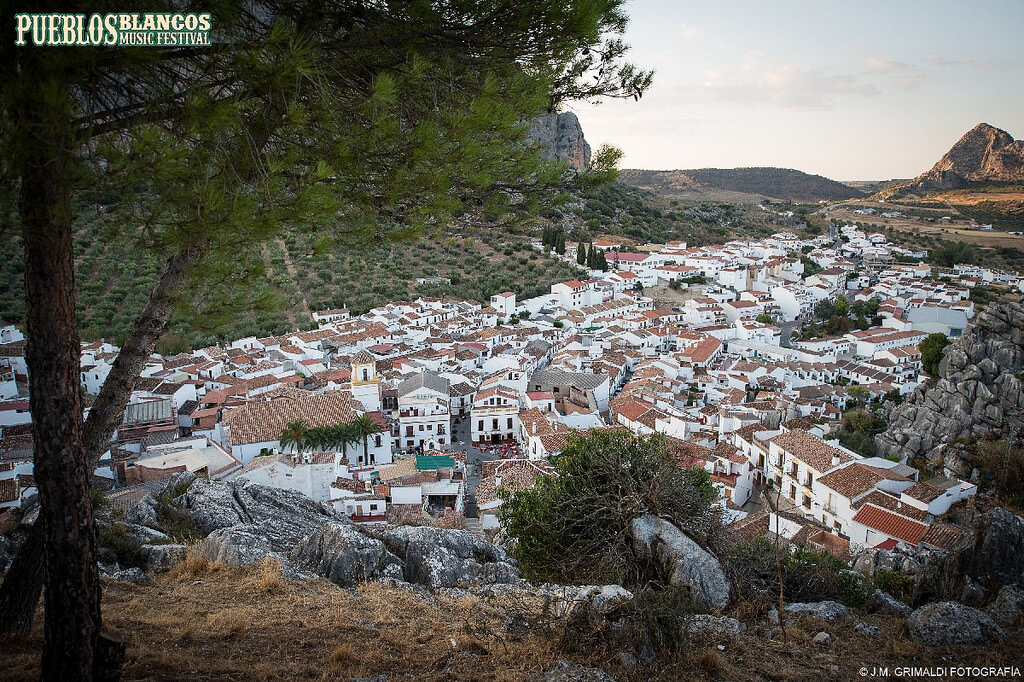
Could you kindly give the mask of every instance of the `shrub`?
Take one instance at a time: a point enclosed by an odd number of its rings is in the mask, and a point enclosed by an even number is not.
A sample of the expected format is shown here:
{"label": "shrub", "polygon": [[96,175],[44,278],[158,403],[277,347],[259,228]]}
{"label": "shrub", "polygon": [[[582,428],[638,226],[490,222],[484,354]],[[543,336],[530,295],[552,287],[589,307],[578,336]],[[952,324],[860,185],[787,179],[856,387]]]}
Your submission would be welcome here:
{"label": "shrub", "polygon": [[593,659],[595,652],[649,648],[659,653],[670,657],[686,651],[688,639],[680,634],[688,616],[702,611],[686,587],[668,587],[664,589],[644,589],[635,593],[634,599],[621,605],[610,618],[587,607],[580,607],[574,610],[565,623],[561,645],[568,653],[585,653]]}
{"label": "shrub", "polygon": [[[781,548],[781,566],[783,595],[786,602],[812,602],[824,600],[835,600],[851,606],[861,606],[871,592],[862,578],[848,569],[846,563],[825,551],[814,551],[803,546]],[[733,544],[723,553],[722,564],[738,591],[737,598],[777,605],[779,586],[779,571],[776,565],[774,542],[766,536],[760,536],[749,542]]]}
{"label": "shrub", "polygon": [[146,568],[147,558],[137,543],[128,536],[123,526],[113,525],[97,529],[97,545],[108,550],[113,554],[114,561],[122,568],[135,567]]}
{"label": "shrub", "polygon": [[915,581],[914,577],[898,571],[879,569],[872,578],[873,587],[888,593],[897,599],[905,603],[910,604],[913,596]]}
{"label": "shrub", "polygon": [[572,435],[557,462],[556,475],[540,479],[534,488],[512,492],[499,491],[505,500],[499,516],[508,535],[516,541],[514,552],[525,574],[531,579],[558,582],[572,582],[638,584],[646,574],[646,567],[638,564],[630,544],[630,524],[633,519],[650,512],[691,531],[706,532],[712,529],[710,503],[715,494],[705,471],[682,468],[672,459],[663,436],[637,437],[625,430],[589,432],[585,435]]}

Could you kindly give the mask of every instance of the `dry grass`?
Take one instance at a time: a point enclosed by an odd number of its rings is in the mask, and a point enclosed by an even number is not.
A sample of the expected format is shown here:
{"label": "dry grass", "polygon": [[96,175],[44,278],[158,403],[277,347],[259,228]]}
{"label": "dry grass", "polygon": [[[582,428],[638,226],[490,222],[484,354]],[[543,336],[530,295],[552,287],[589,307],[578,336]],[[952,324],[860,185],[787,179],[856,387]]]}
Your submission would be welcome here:
{"label": "dry grass", "polygon": [[[193,557],[147,586],[104,581],[104,617],[106,625],[129,644],[123,680],[341,680],[385,674],[392,680],[521,680],[569,656],[561,649],[558,635],[548,629],[517,637],[504,631],[506,614],[475,598],[443,599],[430,604],[400,589],[372,583],[356,589],[341,589],[325,581],[294,582],[284,579],[273,561],[243,569],[214,564]],[[857,620],[831,626],[804,618],[788,629],[788,642],[762,637],[763,619],[755,616],[747,633],[718,650],[715,642],[693,641],[681,658],[657,663],[658,669],[620,667],[621,645],[579,652],[572,657],[604,669],[621,682],[655,679],[790,680],[855,679],[862,665],[1020,664],[1019,653],[1011,642],[988,648],[956,650],[922,648],[909,640],[903,620],[871,616],[864,619],[885,629],[881,637],[861,637],[852,632]],[[0,642],[5,664],[4,679],[38,680],[38,654],[42,639],[40,623],[29,637]],[[808,641],[821,629],[838,637],[834,644],[823,648]],[[739,605],[730,614],[744,616],[759,611],[753,604]]]}

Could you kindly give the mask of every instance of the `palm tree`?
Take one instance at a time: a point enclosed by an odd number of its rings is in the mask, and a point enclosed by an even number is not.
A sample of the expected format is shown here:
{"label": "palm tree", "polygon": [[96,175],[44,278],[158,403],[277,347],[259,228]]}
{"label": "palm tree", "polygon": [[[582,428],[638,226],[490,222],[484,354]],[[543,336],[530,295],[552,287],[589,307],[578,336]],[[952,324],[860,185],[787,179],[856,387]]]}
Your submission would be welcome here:
{"label": "palm tree", "polygon": [[368,440],[370,436],[384,431],[385,427],[368,415],[364,413],[349,423],[357,437],[362,439],[364,447],[364,463],[369,463]]}
{"label": "palm tree", "polygon": [[280,441],[281,448],[284,449],[290,446],[295,448],[296,452],[301,455],[302,451],[309,445],[309,436],[310,430],[307,423],[301,419],[290,423],[285,427],[281,434]]}
{"label": "palm tree", "polygon": [[332,446],[338,448],[343,457],[348,446],[359,441],[359,435],[355,431],[351,423],[341,423],[330,428]]}
{"label": "palm tree", "polygon": [[310,429],[307,435],[307,443],[311,449],[316,449],[323,450],[333,445],[333,435],[331,427],[325,427],[321,426]]}

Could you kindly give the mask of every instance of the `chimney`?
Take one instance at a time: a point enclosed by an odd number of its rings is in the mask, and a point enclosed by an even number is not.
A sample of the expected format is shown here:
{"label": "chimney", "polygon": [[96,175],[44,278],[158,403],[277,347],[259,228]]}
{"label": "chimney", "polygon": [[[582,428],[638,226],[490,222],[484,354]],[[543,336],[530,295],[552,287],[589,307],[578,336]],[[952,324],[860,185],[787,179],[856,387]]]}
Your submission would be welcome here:
{"label": "chimney", "polygon": [[537,427],[536,422],[533,422],[532,425],[532,432],[534,436],[536,433]]}
{"label": "chimney", "polygon": [[839,453],[832,455],[832,466],[837,466],[840,462],[840,458],[838,454]]}

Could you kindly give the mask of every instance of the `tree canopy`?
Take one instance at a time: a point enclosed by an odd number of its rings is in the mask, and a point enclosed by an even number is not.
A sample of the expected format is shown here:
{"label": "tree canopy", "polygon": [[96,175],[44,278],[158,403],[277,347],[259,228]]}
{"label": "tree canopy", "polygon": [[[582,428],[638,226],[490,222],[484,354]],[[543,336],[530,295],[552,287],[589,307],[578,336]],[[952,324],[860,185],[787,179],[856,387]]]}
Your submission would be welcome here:
{"label": "tree canopy", "polygon": [[943,356],[943,350],[951,343],[946,335],[941,333],[931,333],[918,345],[921,353],[922,366],[925,372],[934,376],[938,374],[938,368]]}

